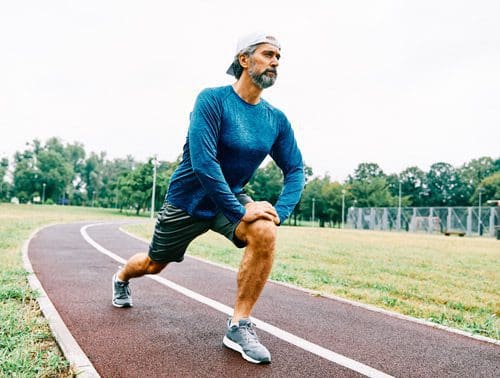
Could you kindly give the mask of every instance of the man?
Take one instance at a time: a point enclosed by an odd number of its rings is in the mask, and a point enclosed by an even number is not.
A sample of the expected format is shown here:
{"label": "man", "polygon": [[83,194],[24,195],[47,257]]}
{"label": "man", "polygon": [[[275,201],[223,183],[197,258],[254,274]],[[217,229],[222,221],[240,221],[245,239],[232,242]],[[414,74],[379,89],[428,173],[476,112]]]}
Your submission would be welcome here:
{"label": "man", "polygon": [[[237,277],[237,294],[232,318],[228,319],[227,330],[223,340],[224,345],[241,353],[246,360],[255,363],[269,363],[271,359],[270,353],[259,341],[250,318],[251,311],[260,295],[271,270],[273,261],[277,228],[290,214],[299,200],[304,184],[303,162],[289,122],[283,113],[260,97],[263,89],[273,85],[276,79],[280,56],[280,43],[273,37],[259,32],[239,39],[235,58],[227,72],[238,80],[231,86],[206,89],[199,94],[190,118],[190,125],[181,163],[172,176],[164,206],[159,213],[148,254],[136,254],[113,276],[113,305],[119,307],[132,307],[129,279],[143,275],[160,273],[170,262],[181,262],[188,244],[199,235],[211,229],[225,236],[238,247],[245,250]],[[277,202],[274,206],[267,202],[255,202],[242,190],[264,159],[269,154],[284,173],[284,187]]]}

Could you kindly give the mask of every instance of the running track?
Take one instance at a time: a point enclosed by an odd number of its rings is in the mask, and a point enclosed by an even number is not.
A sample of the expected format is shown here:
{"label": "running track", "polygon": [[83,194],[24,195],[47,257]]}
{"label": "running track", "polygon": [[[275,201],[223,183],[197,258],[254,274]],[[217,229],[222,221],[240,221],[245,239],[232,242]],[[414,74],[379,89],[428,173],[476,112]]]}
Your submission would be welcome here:
{"label": "running track", "polygon": [[94,224],[73,223],[48,227],[38,232],[28,245],[28,256],[35,274],[66,325],[101,377],[357,377],[361,376],[430,377],[500,377],[500,346],[374,311],[330,298],[313,296],[305,292],[274,283],[268,283],[253,312],[260,339],[272,353],[273,362],[269,365],[254,365],[243,360],[238,353],[224,348],[221,342],[225,327],[225,320],[235,297],[235,272],[188,257],[182,264],[172,264],[154,280],[147,276],[131,282],[135,306],[128,310],[111,306],[111,278],[123,259],[147,250],[147,244],[120,231],[120,223]]}

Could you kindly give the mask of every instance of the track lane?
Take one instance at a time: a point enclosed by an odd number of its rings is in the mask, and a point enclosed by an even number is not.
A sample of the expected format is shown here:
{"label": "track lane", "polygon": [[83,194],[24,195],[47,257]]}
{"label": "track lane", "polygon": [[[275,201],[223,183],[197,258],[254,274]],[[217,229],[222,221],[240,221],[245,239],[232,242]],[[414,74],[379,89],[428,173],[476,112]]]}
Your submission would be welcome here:
{"label": "track lane", "polygon": [[[498,372],[498,347],[483,343],[461,336],[385,316],[329,299],[312,297],[302,292],[270,283],[266,288],[254,311],[255,316],[306,339],[396,376],[463,376],[465,371],[477,376],[496,376]],[[169,279],[231,306],[234,297],[235,281],[234,272],[208,265],[192,259],[188,259],[183,263],[168,267],[163,275]],[[312,356],[303,356],[303,352],[294,350],[290,345],[275,340],[262,332],[258,333],[274,355],[271,369],[260,369],[252,373],[273,376],[289,375],[298,376],[352,376],[353,372],[315,359],[313,365],[320,370],[304,369],[305,364],[299,361],[310,361]],[[143,280],[134,280],[133,285],[135,307],[133,311],[142,313],[152,297],[161,303],[158,313],[143,312],[144,317],[169,319],[183,312],[172,293],[155,295]],[[125,259],[137,252],[146,250],[147,245],[118,231],[116,224],[88,228],[90,236],[106,248],[117,251]],[[95,276],[90,273],[89,279],[93,282],[108,281],[118,264],[96,257],[96,252],[78,242],[78,248],[86,251],[77,260],[87,270],[95,270]],[[210,318],[214,322],[213,327],[215,346],[208,341],[206,349],[219,348],[223,328],[220,314],[214,313]],[[105,289],[101,295],[106,305],[96,306],[105,314],[112,314],[113,309],[109,309],[110,282],[101,282]],[[74,257],[75,252],[62,241],[67,256]],[[244,361],[235,353],[235,364],[240,366]],[[172,346],[185,347],[179,339]],[[285,352],[293,351],[291,360],[286,358]],[[195,309],[194,312],[211,313],[206,309]],[[164,337],[176,335],[174,331],[170,329]],[[105,315],[96,322],[107,324]],[[74,228],[70,240],[75,241]],[[224,357],[230,352],[222,349]],[[179,325],[179,333],[186,330]],[[54,238],[53,232],[49,239]]]}
{"label": "track lane", "polygon": [[[315,344],[254,317],[252,320],[258,328],[280,339],[311,353],[347,368],[372,378],[390,378],[391,376],[351,359]],[[148,275],[147,277],[198,302],[214,309],[228,316],[233,315],[233,308],[211,299],[177,284],[158,275]],[[98,244],[88,235],[87,230],[90,227],[99,225],[84,226],[80,231],[84,239],[95,248],[102,253],[120,263],[125,264],[126,260]]]}

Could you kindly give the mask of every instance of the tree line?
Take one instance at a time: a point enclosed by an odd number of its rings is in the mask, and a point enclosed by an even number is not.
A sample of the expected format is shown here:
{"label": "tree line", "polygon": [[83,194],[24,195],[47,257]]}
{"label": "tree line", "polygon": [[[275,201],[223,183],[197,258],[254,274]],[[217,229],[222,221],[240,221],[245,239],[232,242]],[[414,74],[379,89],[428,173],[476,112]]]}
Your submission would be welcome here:
{"label": "tree line", "polygon": [[[137,214],[151,207],[154,161],[152,157],[145,162],[139,162],[131,156],[109,160],[104,152],[87,154],[83,145],[78,142],[65,144],[59,139],[54,137],[47,140],[45,144],[36,139],[26,145],[25,149],[14,154],[12,163],[5,157],[0,160],[0,201],[10,201],[15,197],[21,203],[33,202],[37,203],[115,208],[121,211],[132,209]],[[444,162],[434,163],[427,172],[415,166],[409,167],[398,173],[386,174],[378,164],[370,162],[361,163],[343,183],[332,181],[329,175],[314,176],[312,167],[305,167],[307,181],[302,197],[291,218],[292,223],[302,220],[310,220],[312,216],[324,226],[326,222],[332,225],[341,223],[342,209],[346,212],[349,207],[398,207],[477,206],[480,196],[483,202],[500,199],[500,159],[485,156],[456,167]],[[283,178],[280,170],[273,161],[260,168],[245,188],[255,200],[265,200],[274,203],[280,194]],[[156,164],[157,176],[154,201],[156,211],[161,207],[172,174],[180,162],[180,158],[173,162],[161,161]],[[11,180],[7,180],[8,167],[12,167]]]}

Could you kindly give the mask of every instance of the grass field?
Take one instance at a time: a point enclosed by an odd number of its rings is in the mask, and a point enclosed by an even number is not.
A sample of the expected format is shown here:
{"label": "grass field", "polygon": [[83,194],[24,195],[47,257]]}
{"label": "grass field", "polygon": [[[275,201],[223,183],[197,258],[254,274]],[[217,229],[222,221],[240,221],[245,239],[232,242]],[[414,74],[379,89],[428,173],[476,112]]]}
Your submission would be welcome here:
{"label": "grass field", "polygon": [[36,301],[36,294],[29,287],[25,270],[22,263],[21,249],[24,242],[34,230],[46,224],[95,219],[118,218],[118,211],[112,211],[71,207],[51,206],[36,206],[0,204],[0,377],[41,377],[72,376],[73,374],[53,338],[46,322],[40,311]]}
{"label": "grass field", "polygon": [[[280,227],[275,263],[271,275],[272,279],[377,306],[386,309],[499,340],[500,290],[500,242],[492,238],[460,238],[435,235],[311,228]],[[237,268],[243,252],[234,248],[227,240],[212,231],[191,243],[188,253]],[[153,228],[152,224],[127,226],[127,230],[149,240]]]}

